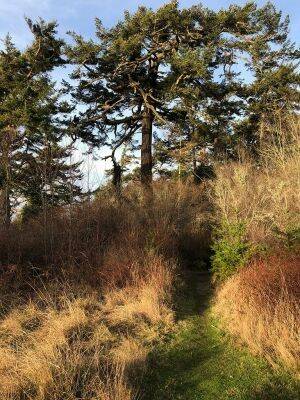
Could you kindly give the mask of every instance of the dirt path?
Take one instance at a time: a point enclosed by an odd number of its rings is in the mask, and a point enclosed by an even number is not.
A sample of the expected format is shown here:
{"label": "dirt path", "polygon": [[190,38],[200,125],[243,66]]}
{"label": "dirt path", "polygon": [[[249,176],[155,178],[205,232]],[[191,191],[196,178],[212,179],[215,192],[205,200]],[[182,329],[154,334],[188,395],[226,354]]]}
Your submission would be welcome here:
{"label": "dirt path", "polygon": [[172,332],[165,342],[159,345],[151,356],[149,371],[145,378],[144,384],[145,400],[227,400],[231,399],[248,400],[295,400],[299,398],[295,385],[288,376],[273,372],[269,366],[263,361],[250,355],[246,349],[238,349],[227,336],[223,335],[218,327],[218,323],[211,314],[210,303],[213,291],[210,282],[210,274],[193,272],[186,275],[186,284],[181,289],[177,297],[176,308],[177,321]]}

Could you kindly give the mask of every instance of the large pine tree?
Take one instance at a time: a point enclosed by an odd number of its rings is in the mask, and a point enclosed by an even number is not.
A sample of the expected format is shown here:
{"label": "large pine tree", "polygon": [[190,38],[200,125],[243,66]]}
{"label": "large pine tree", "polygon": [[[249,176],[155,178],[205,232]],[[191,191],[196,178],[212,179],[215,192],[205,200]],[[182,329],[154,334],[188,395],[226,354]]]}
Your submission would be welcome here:
{"label": "large pine tree", "polygon": [[[299,82],[300,76],[297,72],[299,52],[288,39],[289,18],[283,19],[281,14],[269,3],[260,9],[253,1],[242,7],[233,6],[219,12],[218,16],[223,25],[223,33],[220,37],[219,47],[218,68],[214,70],[214,76],[204,81],[195,79],[189,81],[181,91],[178,107],[186,117],[177,126],[178,135],[175,130],[170,130],[169,136],[158,140],[156,145],[158,161],[166,163],[169,171],[172,164],[179,165],[179,171],[192,171],[196,179],[200,177],[197,170],[201,169],[202,159],[225,159],[236,156],[236,145],[242,141],[249,149],[255,151],[258,147],[258,140],[260,132],[260,126],[265,125],[262,131],[267,132],[266,124],[270,123],[277,111],[288,118],[290,112],[299,108]],[[209,157],[204,156],[205,151]]]}
{"label": "large pine tree", "polygon": [[69,48],[69,57],[78,67],[72,76],[78,82],[73,95],[78,102],[84,104],[86,108],[74,121],[73,130],[85,140],[99,145],[111,143],[113,150],[132,138],[135,133],[141,133],[141,182],[146,186],[152,181],[152,148],[153,126],[164,128],[178,119],[176,103],[182,86],[191,79],[197,78],[202,81],[216,65],[217,47],[221,31],[216,14],[200,6],[180,10],[176,0],[155,11],[141,6],[135,14],[125,13],[124,20],[110,29],[105,29],[98,19],[96,35],[99,41],[85,41],[81,36],[73,34],[75,45]]}

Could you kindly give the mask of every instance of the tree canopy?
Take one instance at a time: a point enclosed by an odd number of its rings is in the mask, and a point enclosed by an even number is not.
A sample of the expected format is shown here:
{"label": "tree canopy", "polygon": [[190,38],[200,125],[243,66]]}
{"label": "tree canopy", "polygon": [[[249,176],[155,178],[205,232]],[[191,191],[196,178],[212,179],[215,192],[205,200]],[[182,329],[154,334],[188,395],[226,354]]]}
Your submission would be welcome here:
{"label": "tree canopy", "polygon": [[[68,161],[73,152],[76,141],[86,143],[92,148],[110,147],[110,154],[104,157],[112,160],[113,185],[120,194],[122,177],[126,164],[140,153],[140,181],[146,189],[151,186],[153,171],[162,176],[194,176],[195,182],[209,176],[213,160],[223,160],[236,157],[238,147],[242,145],[254,153],[259,145],[261,124],[269,123],[276,112],[285,110],[286,115],[299,109],[299,49],[288,39],[289,20],[270,3],[259,8],[254,1],[241,6],[233,5],[215,12],[199,4],[188,8],[181,8],[177,1],[172,1],[156,10],[142,6],[133,13],[125,12],[123,19],[110,28],[104,27],[100,19],[96,19],[94,39],[87,39],[75,32],[70,32],[71,40],[66,43],[57,36],[57,23],[40,20],[35,23],[27,18],[27,24],[33,35],[32,44],[20,51],[14,44],[10,36],[6,37],[0,56],[0,186],[4,221],[10,222],[14,207],[25,199],[27,216],[38,212],[47,205],[67,204],[80,194],[78,183],[80,176],[79,165]],[[58,85],[52,80],[52,73],[57,67],[72,66],[71,76]]]}

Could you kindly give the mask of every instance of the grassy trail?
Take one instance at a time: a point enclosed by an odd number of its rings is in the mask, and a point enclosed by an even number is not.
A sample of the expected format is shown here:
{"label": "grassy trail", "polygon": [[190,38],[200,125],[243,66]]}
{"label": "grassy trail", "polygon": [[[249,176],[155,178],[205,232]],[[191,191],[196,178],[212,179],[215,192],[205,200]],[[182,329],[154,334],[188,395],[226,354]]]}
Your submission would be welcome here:
{"label": "grassy trail", "polygon": [[144,388],[146,400],[225,400],[229,399],[250,400],[297,400],[299,396],[299,388],[293,380],[281,372],[274,372],[264,361],[249,354],[248,350],[237,348],[228,337],[224,336],[211,316],[209,305],[212,293],[209,274],[205,273],[193,273],[187,279],[188,283],[178,296],[177,321],[172,334],[156,350],[151,356],[149,372],[146,378]]}

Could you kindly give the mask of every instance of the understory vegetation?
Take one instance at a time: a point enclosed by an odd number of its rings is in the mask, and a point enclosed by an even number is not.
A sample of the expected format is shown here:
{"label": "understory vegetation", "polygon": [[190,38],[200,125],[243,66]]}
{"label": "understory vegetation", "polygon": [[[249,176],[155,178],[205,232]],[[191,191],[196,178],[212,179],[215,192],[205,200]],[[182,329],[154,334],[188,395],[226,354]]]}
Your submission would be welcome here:
{"label": "understory vegetation", "polygon": [[2,231],[1,250],[2,267],[1,271],[0,374],[0,392],[3,399],[79,399],[134,399],[140,392],[140,382],[146,367],[147,356],[155,344],[171,331],[174,320],[171,297],[178,272],[177,262],[184,262],[180,255],[201,250],[203,255],[208,251],[207,223],[204,216],[208,206],[205,197],[195,189],[191,191],[185,185],[158,183],[154,188],[153,205],[145,210],[139,190],[128,188],[126,201],[121,205],[104,192],[95,201],[48,217],[48,226],[43,225],[43,218],[34,220],[31,224],[20,225],[16,223],[4,240],[7,231]]}

